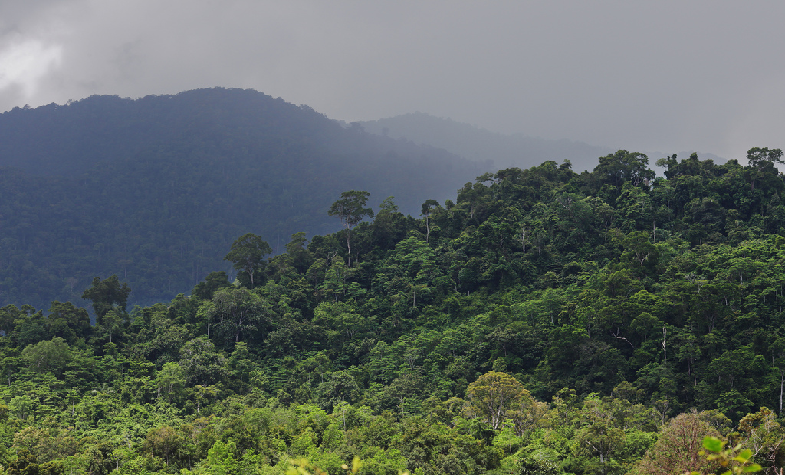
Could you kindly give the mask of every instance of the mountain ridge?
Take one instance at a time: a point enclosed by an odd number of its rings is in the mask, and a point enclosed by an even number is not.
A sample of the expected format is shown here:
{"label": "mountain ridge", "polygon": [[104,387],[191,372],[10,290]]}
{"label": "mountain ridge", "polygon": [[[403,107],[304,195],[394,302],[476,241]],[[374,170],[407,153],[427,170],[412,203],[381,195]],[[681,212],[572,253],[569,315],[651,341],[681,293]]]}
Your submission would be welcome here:
{"label": "mountain ridge", "polygon": [[[328,205],[347,189],[369,190],[373,208],[390,195],[404,212],[418,214],[422,201],[452,198],[458,188],[486,170],[476,164],[444,151],[373,135],[356,128],[347,129],[307,106],[297,106],[253,90],[215,88],[186,91],[175,95],[125,99],[114,96],[95,96],[65,105],[52,104],[34,109],[15,109],[0,115],[0,169],[0,224],[5,232],[0,249],[6,257],[0,265],[0,279],[7,282],[0,291],[0,304],[27,303],[42,307],[53,300],[80,300],[76,291],[95,276],[119,275],[130,282],[132,304],[171,299],[176,293],[188,291],[204,277],[202,269],[231,269],[222,259],[234,238],[251,231],[260,235],[279,253],[292,233],[322,234],[338,230],[339,221],[327,215]],[[161,282],[161,268],[171,268],[170,277]]]}
{"label": "mountain ridge", "polygon": [[484,162],[491,160],[497,169],[516,167],[524,169],[549,161],[560,163],[564,160],[570,160],[577,171],[591,169],[596,164],[597,158],[615,152],[611,148],[595,146],[570,140],[550,140],[518,134],[508,135],[498,133],[473,125],[420,112],[415,112],[360,123],[367,131],[380,135],[387,135],[394,138],[407,138],[415,143],[426,144],[444,149],[472,160]]}
{"label": "mountain ridge", "polygon": [[[483,163],[492,162],[493,166],[485,165],[496,170],[514,167],[523,169],[536,166],[546,161],[561,163],[565,160],[569,160],[576,171],[589,171],[596,166],[598,158],[614,153],[618,148],[593,145],[567,139],[547,139],[526,135],[522,133],[508,134],[497,133],[478,126],[420,112],[415,112],[387,118],[358,122],[369,132],[398,139],[403,138],[418,144],[438,147],[465,158]],[[673,154],[656,151],[634,150],[646,154],[653,160]],[[714,154],[700,152],[701,159],[711,159],[718,163],[725,163],[727,159]],[[677,152],[679,156],[685,158],[690,156],[695,150]]]}

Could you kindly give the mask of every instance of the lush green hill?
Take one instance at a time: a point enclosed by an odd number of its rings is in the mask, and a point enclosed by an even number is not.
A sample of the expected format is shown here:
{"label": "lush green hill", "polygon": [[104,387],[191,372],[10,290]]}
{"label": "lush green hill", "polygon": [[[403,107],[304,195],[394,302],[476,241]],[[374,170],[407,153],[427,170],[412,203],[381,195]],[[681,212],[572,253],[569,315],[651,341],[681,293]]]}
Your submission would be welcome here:
{"label": "lush green hill", "polygon": [[[666,177],[655,179],[645,155],[621,151],[601,158],[593,171],[579,174],[552,161],[526,170],[508,169],[479,177],[442,204],[431,200],[419,218],[404,215],[388,200],[373,219],[334,234],[291,237],[284,253],[268,259],[255,252],[266,247],[260,238],[247,235],[231,244],[232,258],[242,273],[233,285],[223,272],[212,273],[187,296],[126,312],[127,289],[118,278],[93,281],[87,292],[99,317],[92,327],[85,311],[63,302],[48,309],[0,307],[0,461],[7,474],[38,473],[281,474],[302,456],[335,475],[356,455],[366,463],[359,473],[394,475],[405,468],[421,474],[631,474],[716,473],[718,467],[697,453],[705,435],[748,447],[770,474],[785,464],[785,429],[781,426],[785,375],[784,293],[785,229],[784,180],[774,165],[782,158],[779,150],[751,149],[748,167],[733,161],[720,165],[696,157],[663,159]],[[361,192],[344,194],[343,207],[330,208],[350,222],[365,213]],[[749,457],[742,451],[734,464]]]}
{"label": "lush green hill", "polygon": [[346,128],[307,107],[296,106],[252,90],[210,89],[190,91],[172,96],[150,96],[135,100],[99,95],[60,106],[55,104],[34,109],[15,109],[0,115],[0,204],[0,305],[11,303],[45,306],[53,300],[78,300],[82,289],[97,275],[118,274],[133,286],[132,302],[150,304],[187,291],[211,270],[232,268],[221,260],[234,238],[249,231],[264,236],[278,253],[294,232],[325,233],[339,228],[339,220],[327,216],[327,209],[343,190],[368,189],[373,207],[392,195],[403,211],[418,214],[421,203],[429,198],[446,199],[482,171],[476,165],[440,150],[367,134],[356,127]]}

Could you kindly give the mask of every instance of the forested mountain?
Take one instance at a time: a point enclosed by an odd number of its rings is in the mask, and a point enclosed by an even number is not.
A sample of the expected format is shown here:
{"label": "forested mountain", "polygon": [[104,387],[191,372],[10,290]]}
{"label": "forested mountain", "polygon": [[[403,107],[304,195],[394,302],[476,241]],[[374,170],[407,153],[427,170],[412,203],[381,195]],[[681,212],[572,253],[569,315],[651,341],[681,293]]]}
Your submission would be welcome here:
{"label": "forested mountain", "polygon": [[294,233],[282,254],[266,258],[268,237],[244,233],[223,250],[239,273],[235,283],[219,270],[174,300],[126,311],[128,288],[118,276],[93,280],[85,292],[99,318],[92,327],[85,310],[57,301],[46,311],[8,306],[1,308],[0,463],[7,473],[262,474],[312,472],[315,465],[330,473],[396,474],[405,468],[416,474],[632,474],[717,473],[721,461],[698,454],[703,438],[733,469],[779,473],[785,463],[785,429],[781,426],[785,383],[784,285],[785,239],[785,182],[775,166],[783,157],[779,149],[753,148],[745,165],[671,156],[660,161],[666,175],[656,179],[645,155],[623,151],[603,156],[591,172],[575,173],[567,162],[483,174],[447,201],[425,200],[416,218],[401,213],[390,199],[370,218],[366,192],[346,190],[327,209],[348,226],[336,233],[311,237]]}
{"label": "forested mountain", "polygon": [[232,268],[221,260],[235,237],[251,231],[265,236],[278,253],[293,232],[326,233],[340,228],[339,220],[326,215],[328,206],[345,189],[369,190],[374,207],[391,195],[404,212],[417,214],[421,203],[428,198],[445,199],[484,170],[445,151],[368,134],[357,127],[346,128],[307,107],[296,106],[252,90],[206,89],[165,96],[150,96],[135,100],[109,96],[96,96],[67,104],[13,110],[0,115],[0,303],[47,305],[54,299],[79,301],[80,292],[96,276],[119,275],[133,286],[132,302],[146,304],[168,299],[188,290],[211,270]]}

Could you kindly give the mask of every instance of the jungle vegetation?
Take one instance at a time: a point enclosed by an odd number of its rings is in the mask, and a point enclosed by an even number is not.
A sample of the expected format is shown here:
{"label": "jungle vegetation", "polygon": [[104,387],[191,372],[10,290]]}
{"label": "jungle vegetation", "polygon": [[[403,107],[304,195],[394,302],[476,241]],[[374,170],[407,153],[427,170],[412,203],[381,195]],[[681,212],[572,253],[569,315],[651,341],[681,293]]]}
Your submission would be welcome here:
{"label": "jungle vegetation", "polygon": [[[400,212],[395,199],[355,189],[334,194],[327,215],[341,231],[319,235],[293,233],[283,253],[273,254],[268,236],[238,232],[222,252],[234,273],[211,271],[190,290],[169,301],[127,308],[134,288],[117,275],[95,277],[76,300],[53,302],[45,307],[6,305],[0,309],[0,463],[7,474],[164,474],[271,474],[312,465],[332,474],[345,473],[355,456],[363,462],[358,473],[394,475],[405,469],[414,474],[674,474],[691,470],[714,474],[716,462],[698,454],[705,436],[720,451],[740,443],[767,473],[775,473],[784,463],[782,415],[785,380],[784,294],[785,228],[784,180],[776,167],[783,155],[779,149],[752,148],[745,164],[671,156],[659,161],[665,176],[656,177],[645,155],[622,150],[600,158],[594,170],[576,174],[568,161],[483,174],[446,201],[424,200],[417,216]],[[80,305],[89,302],[96,321]]]}

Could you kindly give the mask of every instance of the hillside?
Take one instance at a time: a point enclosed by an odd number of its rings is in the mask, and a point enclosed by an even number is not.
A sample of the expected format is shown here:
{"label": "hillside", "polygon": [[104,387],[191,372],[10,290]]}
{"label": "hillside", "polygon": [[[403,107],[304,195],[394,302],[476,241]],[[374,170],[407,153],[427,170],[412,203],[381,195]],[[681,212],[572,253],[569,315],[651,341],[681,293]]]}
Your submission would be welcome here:
{"label": "hillside", "polygon": [[[235,284],[221,271],[212,272],[187,295],[127,312],[123,278],[96,279],[86,290],[99,319],[92,327],[85,310],[58,301],[47,311],[11,306],[0,308],[0,464],[7,473],[194,474],[274,474],[315,472],[303,458],[335,475],[356,456],[363,462],[354,474],[396,474],[405,469],[426,474],[664,475],[684,472],[715,473],[718,466],[697,453],[705,436],[717,437],[711,448],[743,446],[751,452],[729,449],[730,466],[755,461],[768,473],[778,473],[785,464],[785,429],[782,424],[785,373],[784,294],[785,230],[784,179],[774,166],[783,158],[780,149],[753,148],[748,154],[749,166],[672,156],[659,162],[666,174],[656,179],[645,155],[622,150],[600,158],[593,171],[580,173],[551,161],[528,169],[507,169],[481,176],[442,204],[430,201],[419,218],[403,215],[387,200],[376,215],[347,230],[324,235],[294,235],[282,254],[269,258],[253,253],[265,244],[252,235],[232,243],[232,257],[243,271]],[[355,218],[364,215],[363,193],[347,195],[343,213]]]}
{"label": "hillside", "polygon": [[0,283],[0,305],[28,303],[43,307],[53,300],[79,300],[81,289],[96,276],[119,275],[133,287],[132,303],[150,304],[187,291],[211,269],[232,269],[222,258],[234,238],[249,231],[264,236],[277,254],[293,233],[304,231],[310,235],[339,229],[339,220],[326,215],[330,205],[344,191],[356,188],[369,191],[373,208],[391,195],[406,213],[418,214],[422,201],[452,197],[458,188],[484,171],[479,166],[444,151],[369,134],[357,128],[347,128],[305,106],[297,106],[252,90],[207,89],[184,92],[173,96],[150,96],[135,100],[109,96],[96,96],[62,105],[13,110],[0,115]]}

